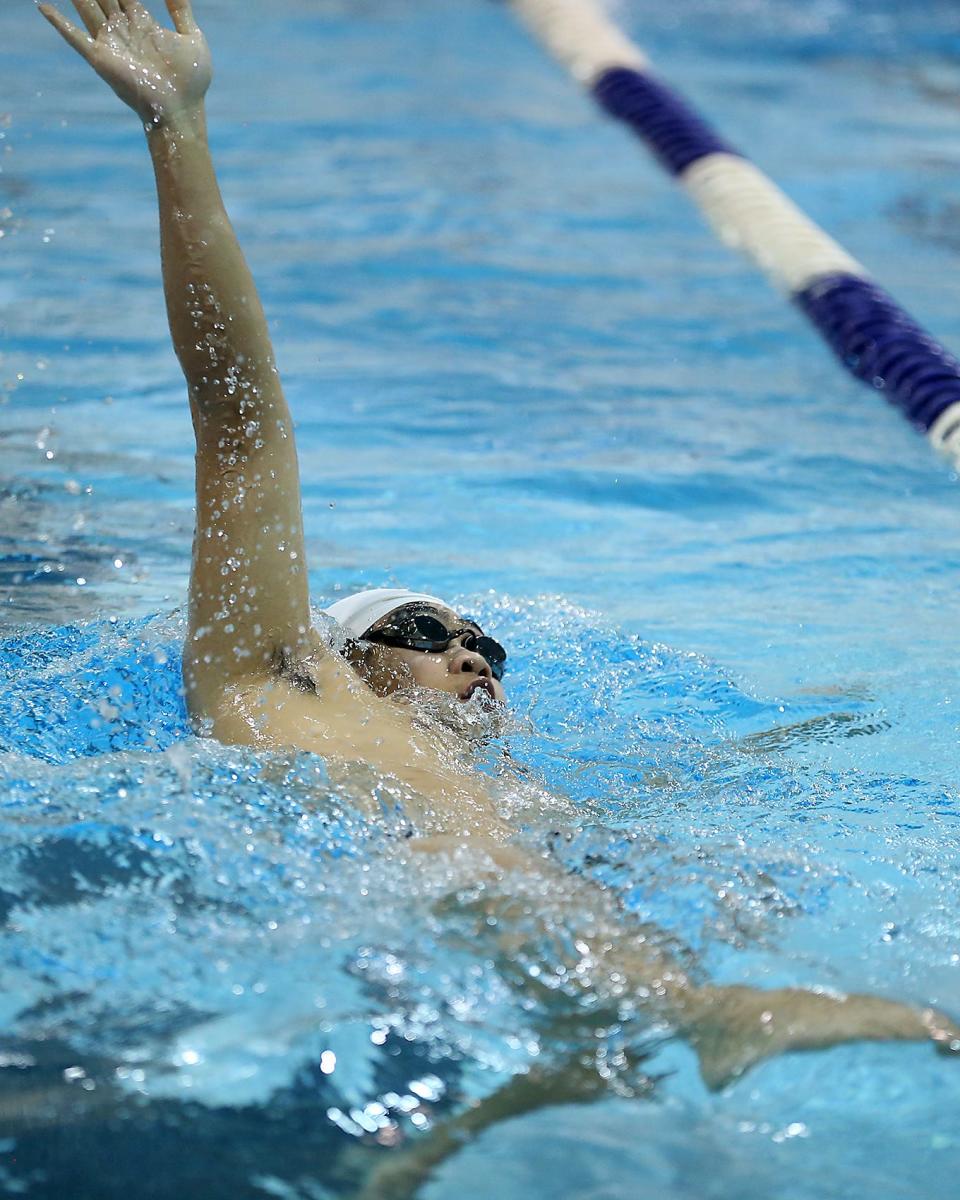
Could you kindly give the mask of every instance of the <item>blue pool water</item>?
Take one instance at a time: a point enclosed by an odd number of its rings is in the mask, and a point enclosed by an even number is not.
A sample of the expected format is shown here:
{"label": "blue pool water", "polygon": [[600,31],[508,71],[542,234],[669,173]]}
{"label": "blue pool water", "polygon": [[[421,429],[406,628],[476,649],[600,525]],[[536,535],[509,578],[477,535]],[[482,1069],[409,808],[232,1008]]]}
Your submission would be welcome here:
{"label": "blue pool water", "polygon": [[[457,597],[510,645],[515,756],[583,810],[555,853],[618,894],[634,917],[687,945],[713,979],[767,986],[816,983],[960,1010],[957,695],[952,633],[960,562],[956,479],[875,395],[846,379],[796,313],[715,241],[626,134],[603,120],[494,3],[310,0],[244,6],[197,0],[218,68],[209,121],[226,197],[264,296],[298,429],[313,596],[394,580]],[[364,817],[365,780],[333,787],[319,759],[260,756],[191,739],[179,695],[178,657],[192,522],[192,438],[159,287],[152,180],[136,124],[24,2],[0,9],[4,88],[0,136],[3,471],[0,494],[3,705],[0,709],[0,1190],[23,1196],[347,1197],[388,1149],[365,1126],[403,1139],[501,1088],[545,1055],[535,994],[467,934],[468,914],[438,907],[391,863],[389,828]],[[949,346],[960,347],[958,42],[952,5],[898,6],[885,0],[688,0],[671,7],[631,0],[619,12],[671,77]],[[705,1092],[687,1047],[633,1026],[621,1032],[634,1057],[599,1101],[541,1110],[492,1129],[448,1161],[420,1193],[427,1200],[497,1196],[937,1200],[956,1194],[960,1068],[920,1047],[854,1046],[767,1063],[719,1096]]]}

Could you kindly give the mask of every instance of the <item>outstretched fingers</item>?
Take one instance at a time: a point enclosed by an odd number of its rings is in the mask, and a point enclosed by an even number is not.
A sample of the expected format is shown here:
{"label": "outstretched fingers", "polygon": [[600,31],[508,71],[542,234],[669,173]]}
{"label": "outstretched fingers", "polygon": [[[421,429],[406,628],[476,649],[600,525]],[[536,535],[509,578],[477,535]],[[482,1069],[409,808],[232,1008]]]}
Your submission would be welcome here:
{"label": "outstretched fingers", "polygon": [[941,1053],[949,1055],[960,1055],[960,1025],[935,1009],[927,1009],[922,1012],[922,1021],[937,1050]]}
{"label": "outstretched fingers", "polygon": [[74,5],[90,35],[95,38],[106,23],[107,18],[97,0],[73,0]]}
{"label": "outstretched fingers", "polygon": [[71,46],[86,59],[89,59],[91,49],[94,44],[93,38],[88,34],[83,32],[50,4],[42,4],[38,6],[40,12]]}
{"label": "outstretched fingers", "polygon": [[127,18],[131,28],[143,28],[155,25],[150,14],[140,0],[119,0],[120,6],[123,13]]}
{"label": "outstretched fingers", "polygon": [[176,30],[182,34],[190,34],[196,32],[197,26],[193,14],[190,0],[166,0],[167,8]]}

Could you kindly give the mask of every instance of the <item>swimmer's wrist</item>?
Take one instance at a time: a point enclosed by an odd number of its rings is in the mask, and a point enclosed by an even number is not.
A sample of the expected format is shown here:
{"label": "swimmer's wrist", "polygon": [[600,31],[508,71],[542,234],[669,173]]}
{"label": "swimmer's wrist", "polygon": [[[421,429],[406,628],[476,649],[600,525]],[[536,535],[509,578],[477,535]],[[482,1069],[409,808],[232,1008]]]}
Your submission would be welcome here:
{"label": "swimmer's wrist", "polygon": [[182,109],[168,113],[155,113],[143,125],[149,144],[159,141],[193,139],[206,140],[206,129],[205,108],[202,102],[188,109]]}

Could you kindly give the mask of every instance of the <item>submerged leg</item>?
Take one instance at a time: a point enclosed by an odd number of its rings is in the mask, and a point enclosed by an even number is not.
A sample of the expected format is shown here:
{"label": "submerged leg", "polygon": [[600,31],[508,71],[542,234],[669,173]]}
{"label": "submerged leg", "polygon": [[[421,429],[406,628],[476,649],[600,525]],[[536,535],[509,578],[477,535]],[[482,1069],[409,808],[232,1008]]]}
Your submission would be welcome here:
{"label": "submerged leg", "polygon": [[596,1064],[585,1055],[573,1057],[556,1067],[536,1069],[515,1077],[491,1095],[456,1117],[444,1122],[406,1149],[380,1152],[382,1159],[369,1174],[362,1187],[350,1200],[410,1200],[438,1168],[486,1130],[497,1124],[538,1110],[561,1105],[589,1103],[609,1094],[608,1085],[596,1070]]}

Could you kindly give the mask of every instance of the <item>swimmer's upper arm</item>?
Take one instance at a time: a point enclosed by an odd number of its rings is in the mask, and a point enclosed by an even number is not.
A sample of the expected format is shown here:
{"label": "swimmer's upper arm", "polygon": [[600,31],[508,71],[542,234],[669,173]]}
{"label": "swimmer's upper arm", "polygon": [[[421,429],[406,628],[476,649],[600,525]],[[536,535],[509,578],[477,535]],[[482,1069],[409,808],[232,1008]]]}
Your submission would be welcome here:
{"label": "swimmer's upper arm", "polygon": [[[310,619],[297,466],[290,420],[280,397],[254,414],[236,410],[205,415],[206,429],[198,433],[196,464],[196,521],[190,581],[189,631],[184,653],[185,680],[192,713],[203,713],[213,696],[241,675],[275,675],[282,659],[319,649],[310,642]],[[249,425],[263,431],[263,436],[250,436]]]}

